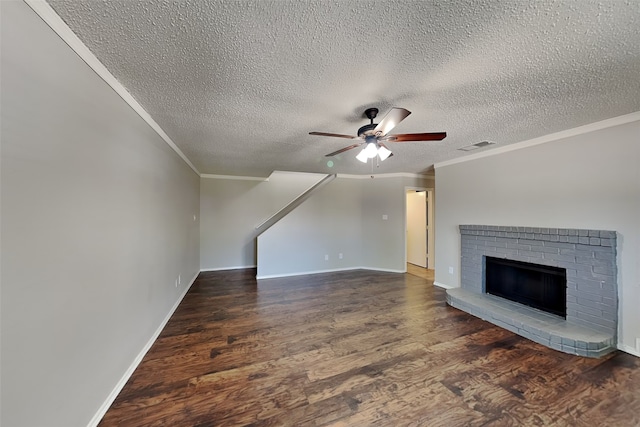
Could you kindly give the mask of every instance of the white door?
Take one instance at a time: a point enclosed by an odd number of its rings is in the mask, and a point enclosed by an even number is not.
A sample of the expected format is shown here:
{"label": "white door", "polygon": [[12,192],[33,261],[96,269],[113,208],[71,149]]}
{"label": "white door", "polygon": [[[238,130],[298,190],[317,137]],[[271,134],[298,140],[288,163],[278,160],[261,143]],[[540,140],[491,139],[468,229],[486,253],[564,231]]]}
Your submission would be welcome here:
{"label": "white door", "polygon": [[407,219],[407,234],[406,238],[407,246],[407,262],[427,269],[427,208],[426,191],[407,191],[406,197]]}

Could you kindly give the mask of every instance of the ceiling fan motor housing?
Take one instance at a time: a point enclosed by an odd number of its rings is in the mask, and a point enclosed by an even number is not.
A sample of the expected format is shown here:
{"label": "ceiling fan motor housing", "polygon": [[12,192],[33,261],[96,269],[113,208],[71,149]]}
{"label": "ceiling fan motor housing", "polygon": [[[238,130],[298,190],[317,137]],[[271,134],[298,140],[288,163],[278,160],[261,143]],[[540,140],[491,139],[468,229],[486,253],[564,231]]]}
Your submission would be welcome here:
{"label": "ceiling fan motor housing", "polygon": [[358,136],[363,136],[374,135],[373,131],[377,126],[377,124],[373,123],[362,126],[358,130]]}

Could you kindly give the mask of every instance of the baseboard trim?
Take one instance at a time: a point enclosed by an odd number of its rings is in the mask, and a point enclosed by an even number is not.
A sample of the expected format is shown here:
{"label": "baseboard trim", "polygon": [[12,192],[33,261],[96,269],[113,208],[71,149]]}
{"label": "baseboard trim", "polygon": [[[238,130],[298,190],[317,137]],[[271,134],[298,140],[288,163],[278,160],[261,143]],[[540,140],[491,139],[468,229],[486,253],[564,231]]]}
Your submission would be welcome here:
{"label": "baseboard trim", "polygon": [[457,287],[449,285],[439,282],[435,281],[433,282],[434,286],[436,286],[445,289],[453,289]]}
{"label": "baseboard trim", "polygon": [[126,371],[116,385],[107,398],[93,417],[88,424],[88,427],[96,427],[102,419],[118,395],[122,390],[144,357],[158,337],[181,302],[197,278],[200,272],[197,272],[193,277],[182,293],[154,333]]}
{"label": "baseboard trim", "polygon": [[256,278],[257,280],[267,279],[289,277],[305,275],[309,275],[334,272],[354,270],[361,269],[360,267],[348,267],[346,268],[332,269],[297,272],[280,274],[264,275],[257,275]]}
{"label": "baseboard trim", "polygon": [[258,266],[254,265],[247,265],[245,266],[229,266],[225,267],[207,268],[200,269],[200,272],[204,272],[221,271],[227,270],[246,269],[255,268]]}
{"label": "baseboard trim", "polygon": [[383,268],[365,267],[359,267],[359,269],[374,271],[386,272],[395,273],[406,273],[407,271],[405,266],[405,269],[389,269]]}
{"label": "baseboard trim", "polygon": [[618,349],[625,352],[640,358],[640,351],[639,351],[635,348],[634,347],[619,343],[617,346]]}
{"label": "baseboard trim", "polygon": [[265,275],[258,276],[255,278],[259,280],[263,279],[280,278],[297,276],[318,274],[335,272],[357,270],[363,270],[376,271],[396,273],[406,273],[406,270],[387,269],[366,267],[358,266],[353,267],[348,267],[342,268],[321,270],[317,270],[301,272],[297,272],[281,274]]}

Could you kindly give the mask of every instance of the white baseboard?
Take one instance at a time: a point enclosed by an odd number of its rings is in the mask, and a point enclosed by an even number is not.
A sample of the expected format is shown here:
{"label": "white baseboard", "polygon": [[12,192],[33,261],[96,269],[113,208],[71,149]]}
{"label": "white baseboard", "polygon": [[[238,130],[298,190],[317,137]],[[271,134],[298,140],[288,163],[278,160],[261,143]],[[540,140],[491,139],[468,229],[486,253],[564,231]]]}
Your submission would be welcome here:
{"label": "white baseboard", "polygon": [[230,266],[226,267],[206,268],[201,268],[200,270],[201,272],[222,271],[227,270],[244,269],[255,268],[258,266],[254,265],[247,265],[245,266]]}
{"label": "white baseboard", "polygon": [[334,272],[343,271],[362,269],[361,267],[348,267],[346,268],[332,269],[297,272],[280,274],[264,275],[259,275],[255,278],[259,280],[266,279],[277,278],[299,276],[304,275],[308,275]]}
{"label": "white baseboard", "polygon": [[198,271],[193,277],[173,306],[154,333],[123,375],[107,398],[93,417],[88,424],[88,427],[96,427],[102,419],[105,414],[132,375],[162,331],[177,308],[195,281],[199,274]]}
{"label": "white baseboard", "polygon": [[363,267],[359,267],[359,269],[374,271],[386,272],[395,273],[405,273],[407,272],[406,267],[403,269],[387,269],[383,268]]}
{"label": "white baseboard", "polygon": [[618,349],[625,352],[640,358],[640,351],[634,347],[619,343],[617,346]]}
{"label": "white baseboard", "polygon": [[439,282],[435,281],[433,282],[434,286],[436,286],[445,289],[453,289],[457,287],[449,285]]}
{"label": "white baseboard", "polygon": [[308,275],[326,273],[345,271],[356,270],[363,270],[376,271],[396,273],[406,273],[406,269],[404,270],[388,269],[377,268],[358,266],[348,267],[342,268],[321,270],[317,270],[301,272],[297,272],[280,274],[268,275],[257,276],[256,279],[266,279],[288,277],[293,276]]}

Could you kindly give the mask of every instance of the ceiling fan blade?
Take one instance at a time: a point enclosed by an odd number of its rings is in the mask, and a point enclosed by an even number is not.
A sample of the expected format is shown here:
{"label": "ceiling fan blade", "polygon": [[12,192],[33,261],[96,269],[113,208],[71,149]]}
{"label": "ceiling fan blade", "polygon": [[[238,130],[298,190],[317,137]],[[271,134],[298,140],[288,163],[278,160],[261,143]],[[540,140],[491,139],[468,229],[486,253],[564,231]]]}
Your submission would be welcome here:
{"label": "ceiling fan blade", "polygon": [[311,132],[308,134],[312,135],[323,136],[336,137],[350,139],[356,139],[359,137],[349,135],[341,134],[330,133],[320,132]]}
{"label": "ceiling fan blade", "polygon": [[389,112],[377,126],[374,130],[374,134],[378,136],[384,136],[409,115],[412,113],[404,108],[397,108],[393,107]]}
{"label": "ceiling fan blade", "polygon": [[390,142],[400,142],[423,141],[438,141],[443,140],[447,136],[446,132],[435,132],[433,133],[425,133],[405,134],[401,134],[389,135],[383,140]]}
{"label": "ceiling fan blade", "polygon": [[326,155],[324,156],[326,157],[330,157],[341,153],[358,147],[358,146],[362,145],[362,143],[358,143],[350,146],[345,147],[341,149]]}

